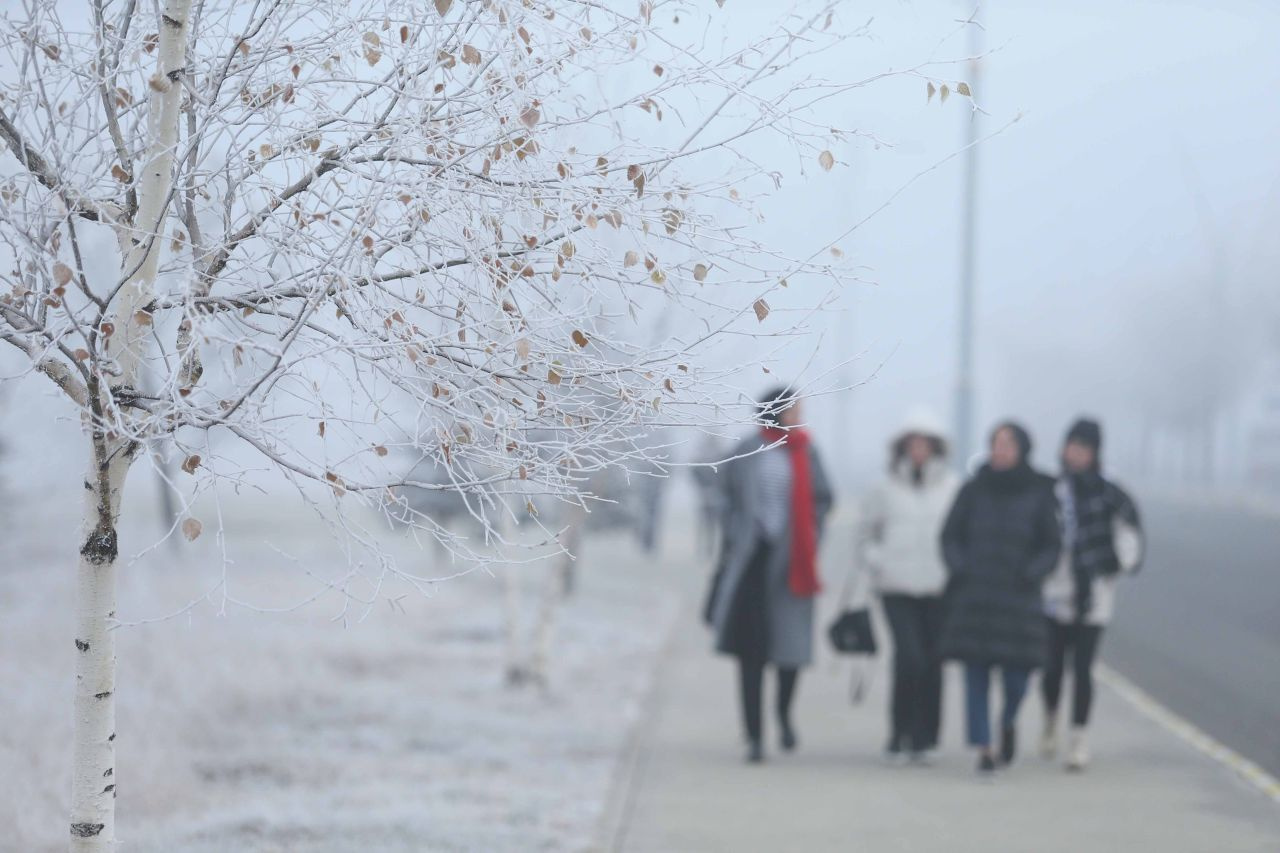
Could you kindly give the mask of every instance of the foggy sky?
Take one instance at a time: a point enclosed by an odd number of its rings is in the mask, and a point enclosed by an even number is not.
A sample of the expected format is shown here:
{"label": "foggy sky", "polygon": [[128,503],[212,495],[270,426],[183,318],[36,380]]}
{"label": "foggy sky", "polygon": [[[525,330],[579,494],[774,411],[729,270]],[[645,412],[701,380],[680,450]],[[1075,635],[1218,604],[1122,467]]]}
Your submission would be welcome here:
{"label": "foggy sky", "polygon": [[[994,0],[981,6],[988,55],[974,95],[983,108],[982,132],[992,132],[1021,113],[1021,120],[980,148],[977,345],[979,435],[1000,415],[1026,419],[1039,440],[1038,462],[1048,464],[1068,418],[1083,410],[1105,417],[1122,474],[1137,440],[1135,386],[1191,384],[1177,350],[1238,336],[1240,345],[1224,351],[1224,372],[1245,376],[1247,388],[1221,438],[1245,431],[1256,412],[1262,351],[1234,333],[1240,316],[1274,317],[1276,304],[1268,294],[1280,268],[1280,253],[1272,236],[1280,209],[1280,113],[1273,104],[1280,87],[1279,6],[1265,2],[1045,2]],[[908,408],[924,402],[949,424],[953,396],[962,157],[921,178],[840,247],[869,283],[849,285],[832,313],[815,324],[827,334],[809,375],[860,354],[845,380],[869,380],[851,394],[815,400],[810,412],[821,441],[842,448],[832,466],[850,483],[881,466],[886,442]],[[970,110],[964,97],[926,103],[924,78],[899,77],[881,81],[842,103],[833,123],[854,124],[885,141],[878,149],[864,140],[832,146],[839,164],[829,174],[808,163],[806,181],[790,180],[765,209],[768,238],[794,255],[806,255],[824,235],[838,234],[961,146]],[[966,55],[956,21],[972,11],[970,3],[884,1],[843,5],[843,25],[873,17],[872,36],[825,60],[824,75],[844,80]],[[8,477],[66,484],[83,462],[61,451],[80,448],[75,421],[35,430],[25,427],[17,404],[50,413],[61,407],[35,377],[1,396],[0,430],[9,444]],[[806,305],[829,284],[800,281],[777,301],[771,322],[785,322],[789,300]],[[772,366],[776,377],[797,376],[812,354],[813,338]],[[777,13],[741,0],[728,0],[723,11],[745,26]],[[937,79],[967,79],[963,63],[928,67]],[[755,372],[742,378],[743,389],[761,391],[771,379]]]}
{"label": "foggy sky", "polygon": [[[1115,461],[1125,468],[1124,433],[1134,430],[1133,411],[1115,399],[1132,396],[1117,376],[1140,372],[1172,386],[1187,378],[1167,368],[1165,346],[1195,345],[1196,319],[1212,315],[1214,281],[1226,282],[1218,334],[1231,337],[1244,313],[1277,316],[1273,292],[1280,260],[1272,235],[1280,210],[1280,112],[1272,107],[1280,79],[1280,56],[1274,51],[1280,7],[1265,2],[983,2],[988,57],[975,96],[986,111],[982,128],[989,133],[1020,112],[1022,120],[980,148],[977,286],[977,427],[982,434],[998,416],[1024,417],[1039,438],[1038,462],[1048,465],[1068,419],[1081,411],[1103,415],[1115,439]],[[876,375],[846,402],[860,471],[882,464],[884,442],[909,406],[924,401],[949,421],[954,383],[962,160],[957,159],[915,185],[863,229],[849,250],[877,283],[855,288],[832,327],[853,332],[854,350],[867,352],[856,376]],[[786,217],[775,219],[790,240],[835,216],[851,197],[849,218],[873,209],[910,177],[961,146],[967,113],[963,99],[925,104],[924,83],[898,79],[867,90],[866,123],[896,145],[840,156],[849,165],[823,190],[808,189]],[[898,66],[931,49],[969,7],[957,2],[873,3],[879,55]],[[832,442],[839,418],[832,403],[815,408],[816,427]],[[1150,344],[1132,331],[1144,314],[1153,328],[1167,327],[1170,340]],[[1229,355],[1229,373],[1261,369],[1257,351]],[[1223,432],[1246,430],[1255,407],[1251,394]],[[939,56],[964,56],[964,42],[959,36],[940,49]],[[822,353],[832,362],[848,352],[848,335]]]}

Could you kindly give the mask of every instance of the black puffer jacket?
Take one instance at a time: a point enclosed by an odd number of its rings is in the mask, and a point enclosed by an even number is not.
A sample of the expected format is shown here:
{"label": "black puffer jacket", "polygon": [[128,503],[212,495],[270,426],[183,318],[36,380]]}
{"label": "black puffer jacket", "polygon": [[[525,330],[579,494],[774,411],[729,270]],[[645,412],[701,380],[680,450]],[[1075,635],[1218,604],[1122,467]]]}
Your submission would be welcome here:
{"label": "black puffer jacket", "polygon": [[1059,557],[1061,538],[1052,479],[1024,465],[1007,471],[995,471],[986,465],[961,489],[947,519],[940,539],[949,574],[941,648],[945,658],[981,664],[1038,667],[1044,663],[1047,635],[1040,585],[1052,571]]}

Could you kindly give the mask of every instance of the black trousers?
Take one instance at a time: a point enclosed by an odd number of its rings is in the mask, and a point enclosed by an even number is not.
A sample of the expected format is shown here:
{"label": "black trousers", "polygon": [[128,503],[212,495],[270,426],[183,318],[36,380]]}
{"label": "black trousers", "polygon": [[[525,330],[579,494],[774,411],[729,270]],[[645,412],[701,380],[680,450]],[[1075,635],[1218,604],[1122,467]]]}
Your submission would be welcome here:
{"label": "black trousers", "polygon": [[1092,670],[1102,634],[1102,626],[1076,623],[1065,624],[1051,618],[1047,621],[1049,625],[1049,658],[1040,683],[1046,710],[1055,715],[1059,705],[1068,649],[1071,653],[1073,683],[1072,724],[1080,728],[1088,724],[1093,696],[1093,683]]}
{"label": "black trousers", "polygon": [[[740,697],[743,722],[748,739],[756,742],[763,738],[763,682],[770,649],[768,613],[767,570],[771,553],[768,545],[761,545],[756,550],[739,583],[730,614],[727,634],[729,650],[738,657]],[[790,725],[790,711],[800,671],[795,667],[777,666],[778,684],[776,707],[779,721],[786,725]]]}
{"label": "black trousers", "polygon": [[[744,726],[749,741],[760,741],[763,737],[763,684],[766,665],[763,661],[739,658],[740,694]],[[776,709],[779,721],[786,726],[790,726],[790,711],[797,685],[799,672],[798,668],[778,666],[778,682]]]}
{"label": "black trousers", "polygon": [[891,727],[889,747],[891,751],[932,749],[938,745],[941,721],[942,685],[942,663],[939,650],[942,616],[942,597],[887,594],[881,598],[893,639],[894,653],[890,715]]}

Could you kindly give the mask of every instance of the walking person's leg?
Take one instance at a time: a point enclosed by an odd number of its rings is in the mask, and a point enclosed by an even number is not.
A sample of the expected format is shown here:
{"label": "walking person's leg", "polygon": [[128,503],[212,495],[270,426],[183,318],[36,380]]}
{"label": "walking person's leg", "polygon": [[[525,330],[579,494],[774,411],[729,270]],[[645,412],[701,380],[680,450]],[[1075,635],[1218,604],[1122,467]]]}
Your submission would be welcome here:
{"label": "walking person's leg", "polygon": [[1093,667],[1102,634],[1102,626],[1081,624],[1075,627],[1075,639],[1072,659],[1073,670],[1072,734],[1070,749],[1067,762],[1068,769],[1082,770],[1087,766],[1090,757],[1087,746],[1086,733],[1093,701]]}
{"label": "walking person's leg", "polygon": [[1054,759],[1058,748],[1058,714],[1068,641],[1069,627],[1050,617],[1046,617],[1049,637],[1047,664],[1042,674],[1040,683],[1044,709],[1044,729],[1040,747],[1041,755],[1046,759]]}
{"label": "walking person's leg", "polygon": [[920,723],[921,741],[917,748],[923,750],[932,750],[937,748],[940,741],[943,679],[943,664],[940,647],[940,641],[943,616],[941,596],[929,596],[920,598],[923,658],[919,704],[921,711]]}
{"label": "walking person's leg", "polygon": [[1028,687],[1031,672],[1030,668],[1018,666],[1007,666],[1002,668],[1003,706],[1001,717],[1001,733],[1000,758],[1003,764],[1011,764],[1016,754],[1016,723],[1018,712]]}
{"label": "walking person's leg", "polygon": [[965,677],[967,736],[969,745],[976,748],[979,753],[978,769],[980,773],[990,773],[996,768],[991,750],[991,741],[989,707],[990,669],[986,664],[966,662],[964,666]]}
{"label": "walking person's leg", "polygon": [[915,734],[915,715],[919,700],[917,681],[920,668],[920,659],[923,653],[917,615],[913,600],[905,595],[888,594],[883,596],[883,605],[893,639],[893,680],[890,712],[891,728],[887,751],[891,758],[911,752],[916,746],[911,742]]}
{"label": "walking person's leg", "polygon": [[778,666],[777,670],[778,674],[777,712],[780,731],[780,737],[782,748],[787,751],[793,751],[797,745],[797,739],[791,723],[791,708],[798,683],[799,667]]}
{"label": "walking person's leg", "polygon": [[762,718],[764,661],[759,659],[739,657],[740,695],[743,722],[750,748],[748,760],[758,761],[763,759],[763,725]]}
{"label": "walking person's leg", "polygon": [[739,690],[742,719],[749,746],[747,759],[755,763],[763,759],[762,683],[768,648],[768,631],[764,590],[764,563],[768,555],[767,549],[760,548],[749,563],[735,591],[725,632],[725,647],[739,659]]}

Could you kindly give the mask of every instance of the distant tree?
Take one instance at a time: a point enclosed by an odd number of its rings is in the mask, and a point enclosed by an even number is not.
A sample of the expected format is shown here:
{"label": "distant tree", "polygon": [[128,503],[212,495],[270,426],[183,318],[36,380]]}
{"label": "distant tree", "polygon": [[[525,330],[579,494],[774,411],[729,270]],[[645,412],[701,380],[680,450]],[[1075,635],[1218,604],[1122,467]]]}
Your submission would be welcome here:
{"label": "distant tree", "polygon": [[[693,2],[600,3],[583,0],[285,1],[91,0],[83,10],[57,0],[35,0],[0,14],[0,138],[6,148],[0,180],[0,339],[18,350],[78,408],[84,427],[83,533],[77,577],[72,849],[104,850],[114,843],[117,531],[126,476],[150,449],[178,464],[194,496],[245,474],[209,441],[251,452],[297,485],[300,502],[348,518],[349,504],[398,511],[455,550],[468,547],[429,516],[406,507],[399,487],[454,490],[495,537],[494,512],[529,517],[547,500],[576,500],[593,471],[645,456],[632,440],[645,425],[699,423],[724,392],[719,376],[700,361],[709,341],[726,331],[769,333],[767,297],[784,276],[834,272],[823,262],[792,261],[747,240],[740,229],[783,172],[744,153],[749,138],[770,133],[786,141],[791,162],[833,168],[832,100],[867,83],[806,77],[804,57],[840,46],[856,33],[829,30],[834,2],[766,29],[746,25],[718,40],[680,35],[680,16],[715,25]],[[623,307],[633,318],[672,304],[701,321],[701,333],[638,343],[602,337],[601,306]],[[401,464],[405,448],[448,475],[414,482]],[[186,503],[173,528],[191,540],[203,530]],[[381,562],[378,567],[416,585],[428,579]]]}

